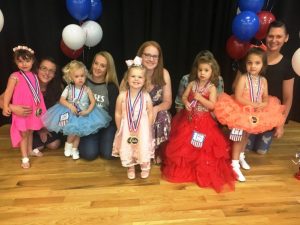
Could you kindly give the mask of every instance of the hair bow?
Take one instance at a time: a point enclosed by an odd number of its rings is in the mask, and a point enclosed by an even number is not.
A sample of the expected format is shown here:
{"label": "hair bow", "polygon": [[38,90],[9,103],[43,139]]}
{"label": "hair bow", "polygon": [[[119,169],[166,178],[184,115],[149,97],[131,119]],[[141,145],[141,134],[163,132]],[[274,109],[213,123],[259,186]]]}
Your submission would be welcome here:
{"label": "hair bow", "polygon": [[133,59],[135,60],[127,60],[125,61],[128,67],[135,66],[142,66],[142,58],[137,56]]}
{"label": "hair bow", "polygon": [[15,52],[19,50],[24,50],[28,51],[32,54],[34,54],[34,51],[30,48],[26,46],[19,46],[21,45],[18,46],[13,48],[13,52]]}

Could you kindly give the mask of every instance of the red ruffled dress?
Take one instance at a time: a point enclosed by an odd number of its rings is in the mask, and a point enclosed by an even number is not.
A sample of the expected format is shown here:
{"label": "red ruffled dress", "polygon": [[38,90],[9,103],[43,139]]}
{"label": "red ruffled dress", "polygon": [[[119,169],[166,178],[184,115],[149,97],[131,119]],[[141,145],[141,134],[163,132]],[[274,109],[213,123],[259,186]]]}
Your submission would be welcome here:
{"label": "red ruffled dress", "polygon": [[[230,129],[235,128],[241,129],[249,133],[254,134],[261,133],[266,131],[271,130],[275,127],[283,125],[285,120],[283,115],[285,108],[284,106],[280,104],[280,100],[277,98],[272,96],[268,96],[268,102],[267,106],[262,109],[257,110],[249,105],[245,106],[238,103],[234,98],[234,96],[230,96],[224,93],[218,97],[218,101],[215,105],[214,113],[219,122],[223,124],[223,125],[227,125]],[[254,98],[256,102],[262,102],[262,95],[265,88],[263,85],[259,86],[259,78],[251,78],[252,81],[250,83],[250,78],[248,74],[248,80],[245,84],[243,95],[243,97],[253,101]]]}
{"label": "red ruffled dress", "polygon": [[[225,190],[225,187],[229,187],[229,189],[233,190],[236,176],[232,169],[230,156],[231,152],[231,143],[224,135],[211,115],[212,114],[197,101],[191,112],[184,109],[172,119],[172,124],[170,138],[166,146],[164,160],[162,167],[162,173],[164,178],[171,182],[195,182],[201,187],[209,187],[214,189],[218,192]],[[198,132],[205,135],[204,141],[202,147],[197,147],[192,144],[193,132]],[[203,91],[202,95],[208,99],[209,94],[209,87]],[[193,88],[189,97],[189,101],[190,103],[193,99],[195,88]],[[211,86],[212,84],[207,85]]]}

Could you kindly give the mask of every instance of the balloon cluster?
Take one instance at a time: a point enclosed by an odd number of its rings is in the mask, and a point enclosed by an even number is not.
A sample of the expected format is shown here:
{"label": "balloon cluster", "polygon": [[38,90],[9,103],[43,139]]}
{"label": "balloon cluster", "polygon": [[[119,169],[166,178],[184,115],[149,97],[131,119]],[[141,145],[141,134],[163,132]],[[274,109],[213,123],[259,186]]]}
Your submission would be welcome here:
{"label": "balloon cluster", "polygon": [[[82,23],[80,26],[76,24],[70,24],[65,27],[62,32],[62,39],[60,45],[60,47],[63,53],[70,58],[75,59],[79,57],[83,53],[84,45],[88,47],[93,47],[97,45],[102,39],[103,33],[101,26],[93,20],[97,20],[101,16],[102,12],[102,4],[101,0],[66,0],[66,6],[70,14],[77,20]],[[87,20],[84,22],[82,21]]]}
{"label": "balloon cluster", "polygon": [[0,12],[0,33],[2,29],[4,24],[4,19],[1,9]]}
{"label": "balloon cluster", "polygon": [[266,37],[268,27],[275,19],[274,15],[268,11],[261,11],[264,5],[265,0],[238,0],[238,6],[241,13],[237,14],[232,23],[232,29],[233,35],[227,40],[226,47],[227,52],[230,57],[237,60],[243,58],[250,47],[251,47],[250,40],[254,38],[260,41]]}

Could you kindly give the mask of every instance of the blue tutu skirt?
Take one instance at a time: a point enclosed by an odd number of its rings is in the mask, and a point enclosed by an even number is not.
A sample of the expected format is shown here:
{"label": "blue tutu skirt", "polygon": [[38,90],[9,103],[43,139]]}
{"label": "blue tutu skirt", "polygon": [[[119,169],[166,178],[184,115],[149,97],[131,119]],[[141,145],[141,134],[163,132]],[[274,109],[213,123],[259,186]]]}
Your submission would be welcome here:
{"label": "blue tutu skirt", "polygon": [[43,122],[45,126],[49,131],[53,131],[58,133],[61,132],[65,135],[76,135],[81,137],[89,135],[95,133],[100,129],[108,126],[111,120],[111,118],[108,113],[104,110],[96,107],[87,115],[83,116],[78,116],[72,113],[70,109],[60,104],[57,104],[50,108],[49,108],[42,118]]}

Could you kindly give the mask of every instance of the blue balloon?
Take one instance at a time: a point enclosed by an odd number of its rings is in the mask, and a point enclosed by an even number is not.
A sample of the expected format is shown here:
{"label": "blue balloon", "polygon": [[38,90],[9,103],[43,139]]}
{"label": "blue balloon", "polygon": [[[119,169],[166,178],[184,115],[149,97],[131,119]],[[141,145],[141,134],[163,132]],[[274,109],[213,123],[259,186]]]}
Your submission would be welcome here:
{"label": "blue balloon", "polygon": [[88,16],[90,8],[91,3],[90,0],[66,0],[66,5],[69,12],[73,17],[79,21],[82,21],[89,17]]}
{"label": "blue balloon", "polygon": [[249,11],[243,11],[234,18],[232,25],[232,31],[236,38],[237,38],[241,41],[249,41],[255,35],[259,28],[259,19],[257,15],[253,12]]}
{"label": "blue balloon", "polygon": [[265,0],[239,0],[238,4],[240,11],[251,11],[255,13],[260,12],[258,11],[262,11],[261,10],[264,5]]}
{"label": "blue balloon", "polygon": [[88,17],[91,20],[95,20],[99,18],[101,16],[102,12],[102,1],[100,0],[90,0],[91,4]]}

